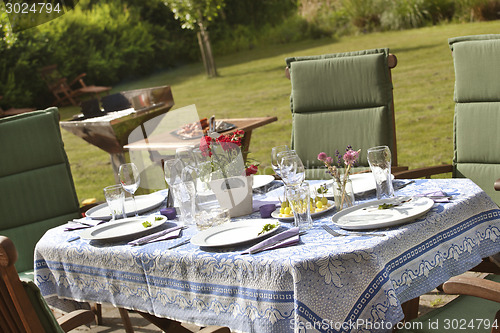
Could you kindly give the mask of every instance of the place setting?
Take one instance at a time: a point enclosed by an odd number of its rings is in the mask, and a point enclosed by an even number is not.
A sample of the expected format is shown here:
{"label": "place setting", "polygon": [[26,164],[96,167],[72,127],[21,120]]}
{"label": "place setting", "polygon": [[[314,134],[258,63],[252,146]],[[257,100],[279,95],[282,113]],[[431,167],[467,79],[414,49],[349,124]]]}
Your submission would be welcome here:
{"label": "place setting", "polygon": [[[71,237],[68,241],[73,241],[79,238],[94,242],[117,242],[135,239],[130,245],[141,245],[153,240],[168,239],[180,236],[180,231],[184,228],[166,220],[175,218],[170,210],[164,214],[151,212],[162,205],[166,199],[163,194],[157,193],[139,196],[134,196],[140,184],[140,174],[134,163],[128,163],[120,165],[119,174],[120,184],[107,186],[103,190],[106,202],[90,209],[86,212],[86,217],[70,221],[65,227],[65,231],[72,231],[79,230],[78,235]],[[130,193],[131,197],[125,199],[125,192]],[[149,211],[151,214],[141,215]],[[156,232],[152,235],[144,236]]]}

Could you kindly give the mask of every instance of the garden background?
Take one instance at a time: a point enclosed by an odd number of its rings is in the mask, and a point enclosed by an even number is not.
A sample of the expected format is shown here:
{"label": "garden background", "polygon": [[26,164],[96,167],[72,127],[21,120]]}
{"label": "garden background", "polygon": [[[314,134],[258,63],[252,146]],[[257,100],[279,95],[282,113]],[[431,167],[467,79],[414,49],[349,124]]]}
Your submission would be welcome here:
{"label": "garden background", "polygon": [[[454,74],[452,58],[447,42],[449,37],[499,32],[500,1],[486,0],[336,0],[297,1],[285,0],[226,0],[217,17],[210,23],[209,30],[219,76],[210,79],[205,75],[195,31],[183,29],[168,7],[160,0],[114,0],[108,1],[82,0],[68,13],[43,25],[17,33],[10,32],[5,12],[0,9],[0,95],[4,96],[1,107],[50,106],[53,99],[36,71],[43,66],[56,63],[64,75],[71,78],[86,71],[89,83],[114,86],[112,92],[161,85],[171,85],[175,102],[174,108],[195,104],[201,116],[233,117],[277,115],[279,121],[256,130],[252,138],[251,157],[261,162],[261,170],[269,169],[270,147],[290,142],[291,118],[289,105],[290,83],[284,76],[285,58],[289,56],[321,54],[387,47],[398,57],[398,65],[393,71],[399,163],[412,168],[451,162],[453,151],[452,139]],[[63,130],[63,138],[80,200],[91,197],[103,200],[102,188],[114,182],[108,154]],[[79,107],[64,107],[60,109],[62,119],[68,119],[79,111]]]}

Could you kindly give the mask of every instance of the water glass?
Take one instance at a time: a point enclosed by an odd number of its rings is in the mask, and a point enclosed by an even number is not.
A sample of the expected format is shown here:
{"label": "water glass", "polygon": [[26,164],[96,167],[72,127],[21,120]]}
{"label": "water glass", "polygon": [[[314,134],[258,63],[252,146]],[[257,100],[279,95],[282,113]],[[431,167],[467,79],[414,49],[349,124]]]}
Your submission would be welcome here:
{"label": "water glass", "polygon": [[174,184],[170,187],[172,190],[175,201],[179,208],[181,214],[180,221],[186,225],[190,225],[195,224],[195,215],[196,211],[195,204],[196,196],[195,187],[193,181],[187,181]]}
{"label": "water glass", "polygon": [[378,147],[369,148],[367,152],[368,156],[368,161],[373,175],[375,180],[376,186],[377,199],[382,199],[394,197],[394,191],[392,182],[391,167],[391,153],[389,147],[385,146],[376,146]]}
{"label": "water glass", "polygon": [[299,228],[299,230],[306,230],[312,228],[312,219],[310,213],[310,188],[308,182],[301,183],[303,184],[292,186],[286,186],[286,195],[292,209],[294,216],[294,226]]}
{"label": "water glass", "polygon": [[104,195],[107,203],[112,215],[112,220],[120,219],[126,217],[125,210],[125,193],[123,187],[120,185],[113,185],[104,188]]}

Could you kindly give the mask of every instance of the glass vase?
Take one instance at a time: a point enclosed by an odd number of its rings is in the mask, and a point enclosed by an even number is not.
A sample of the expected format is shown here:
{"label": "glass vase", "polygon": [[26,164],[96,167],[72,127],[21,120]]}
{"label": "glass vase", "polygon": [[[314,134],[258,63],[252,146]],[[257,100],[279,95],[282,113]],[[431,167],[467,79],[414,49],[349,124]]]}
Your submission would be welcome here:
{"label": "glass vase", "polygon": [[344,179],[340,179],[340,183],[334,180],[333,187],[334,199],[337,211],[341,211],[342,209],[350,207],[354,205],[355,201],[354,193],[351,178]]}

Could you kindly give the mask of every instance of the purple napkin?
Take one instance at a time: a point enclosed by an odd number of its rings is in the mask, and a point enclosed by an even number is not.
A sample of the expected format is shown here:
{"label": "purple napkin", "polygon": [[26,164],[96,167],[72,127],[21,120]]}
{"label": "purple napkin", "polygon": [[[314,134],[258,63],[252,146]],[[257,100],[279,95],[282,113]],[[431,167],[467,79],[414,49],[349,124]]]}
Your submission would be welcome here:
{"label": "purple napkin", "polygon": [[88,228],[96,226],[102,223],[107,222],[105,221],[99,220],[95,220],[83,218],[79,219],[75,219],[69,222],[68,223],[64,230],[66,231],[70,231]]}
{"label": "purple napkin", "polygon": [[280,205],[280,201],[277,198],[276,200],[272,199],[263,200],[253,199],[252,203],[254,212],[258,212],[260,207],[263,205],[270,204]]}
{"label": "purple napkin", "polygon": [[242,252],[241,254],[251,254],[266,250],[274,249],[279,248],[285,247],[296,244],[300,241],[299,228],[295,227],[287,230],[264,240],[261,242]]}
{"label": "purple napkin", "polygon": [[436,191],[423,194],[421,194],[415,195],[418,197],[427,197],[431,199],[436,203],[445,203],[450,202],[449,197],[443,191],[439,190]]}
{"label": "purple napkin", "polygon": [[145,244],[153,242],[175,238],[179,237],[183,226],[176,226],[156,233],[145,236],[136,240],[131,241],[127,244],[131,245],[136,246]]}

